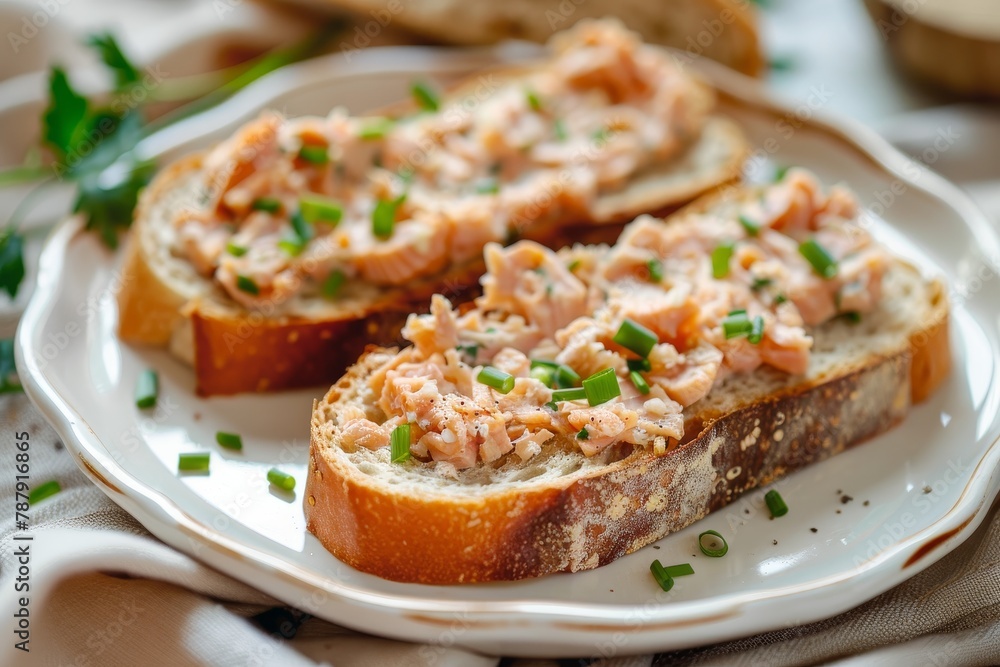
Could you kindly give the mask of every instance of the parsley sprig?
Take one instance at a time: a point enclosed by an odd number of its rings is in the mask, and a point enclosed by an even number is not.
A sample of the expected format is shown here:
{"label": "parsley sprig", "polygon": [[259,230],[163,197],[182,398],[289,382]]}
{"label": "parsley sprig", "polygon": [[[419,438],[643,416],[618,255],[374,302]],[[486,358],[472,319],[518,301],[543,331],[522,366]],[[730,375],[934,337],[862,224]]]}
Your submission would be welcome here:
{"label": "parsley sprig", "polygon": [[[50,159],[43,163],[34,151],[23,164],[0,172],[0,187],[40,181],[39,189],[59,178],[74,183],[77,191],[72,211],[82,216],[88,230],[95,231],[109,248],[117,248],[119,232],[130,224],[139,193],[152,177],[156,165],[136,148],[153,132],[219,103],[258,78],[282,66],[315,55],[344,25],[334,21],[310,38],[286,48],[274,50],[244,64],[218,72],[151,82],[123,51],[110,33],[90,36],[85,43],[96,51],[114,81],[110,95],[88,98],[75,89],[66,71],[58,65],[51,68],[48,83],[48,104],[43,114],[40,142]],[[24,277],[23,236],[17,227],[28,201],[26,197],[12,214],[5,228],[0,228],[0,289],[14,299]],[[147,105],[151,102],[187,102],[151,122]],[[142,86],[144,95],[133,94]]]}

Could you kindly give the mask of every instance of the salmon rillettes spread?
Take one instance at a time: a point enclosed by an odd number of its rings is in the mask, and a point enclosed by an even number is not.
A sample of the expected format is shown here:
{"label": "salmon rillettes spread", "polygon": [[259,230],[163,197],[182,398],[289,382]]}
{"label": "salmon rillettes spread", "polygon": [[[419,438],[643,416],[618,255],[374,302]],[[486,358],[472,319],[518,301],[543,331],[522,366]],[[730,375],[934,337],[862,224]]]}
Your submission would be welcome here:
{"label": "salmon rillettes spread", "polygon": [[171,253],[189,261],[201,275],[213,279],[232,299],[248,309],[277,308],[297,295],[333,297],[346,282],[358,281],[377,286],[394,286],[441,273],[450,265],[479,257],[487,243],[506,239],[523,224],[534,224],[558,216],[585,221],[596,197],[619,190],[641,169],[679,154],[699,135],[710,110],[712,96],[678,67],[664,50],[646,45],[615,21],[585,21],[552,38],[552,60],[512,81],[483,75],[482,90],[442,101],[426,86],[414,86],[414,96],[422,111],[403,118],[353,117],[338,108],[327,117],[286,118],[266,112],[206,155],[201,168],[202,205],[174,216]]}
{"label": "salmon rillettes spread", "polygon": [[511,452],[525,461],[539,452],[542,444],[557,435],[571,435],[584,453],[592,456],[616,441],[666,452],[669,440],[683,437],[683,409],[704,397],[727,374],[751,372],[763,364],[794,375],[806,372],[813,340],[807,330],[839,315],[860,317],[878,304],[883,276],[893,259],[859,224],[857,203],[851,194],[837,186],[824,193],[810,173],[793,169],[779,182],[761,189],[759,198],[740,202],[733,214],[687,213],[667,224],[644,215],[629,225],[616,246],[577,246],[555,252],[525,240],[505,248],[492,242],[484,250],[488,272],[482,279],[484,293],[470,310],[459,315],[442,295],[433,297],[430,315],[411,315],[402,335],[413,343],[371,374],[367,382],[385,419],[377,423],[361,407],[348,405],[338,412],[344,449],[388,447],[401,430],[409,439],[409,455],[436,466],[442,474],[497,460]]}

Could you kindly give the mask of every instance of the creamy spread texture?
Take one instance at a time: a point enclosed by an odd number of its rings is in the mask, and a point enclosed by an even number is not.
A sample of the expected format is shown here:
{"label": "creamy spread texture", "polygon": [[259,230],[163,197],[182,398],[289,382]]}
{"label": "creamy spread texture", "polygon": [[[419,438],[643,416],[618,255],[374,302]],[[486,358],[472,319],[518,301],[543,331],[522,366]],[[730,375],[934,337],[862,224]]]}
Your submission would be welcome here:
{"label": "creamy spread texture", "polygon": [[[588,457],[619,441],[663,452],[684,435],[683,409],[704,397],[726,374],[751,372],[763,364],[791,374],[806,373],[813,341],[808,329],[839,315],[859,317],[876,307],[891,256],[860,225],[855,197],[837,186],[824,193],[810,173],[794,169],[780,181],[718,212],[689,213],[667,223],[644,216],[629,224],[616,246],[578,246],[555,252],[525,240],[505,248],[492,242],[484,249],[488,272],[481,281],[485,292],[472,309],[458,314],[443,296],[434,296],[429,315],[411,315],[402,334],[413,343],[374,372],[367,382],[386,420],[374,422],[359,407],[346,407],[340,414],[343,447],[387,448],[395,427],[408,423],[411,454],[421,460],[460,469],[497,460],[511,452],[527,461],[554,435],[570,436]],[[592,405],[590,396],[558,400],[584,379],[611,368],[620,394]],[[514,377],[505,392],[484,381],[483,368],[496,377]],[[644,331],[647,339],[620,339],[622,326]]]}
{"label": "creamy spread texture", "polygon": [[702,130],[709,105],[703,88],[683,73],[664,50],[645,45],[615,21],[584,22],[553,38],[551,61],[512,80],[485,74],[463,94],[439,102],[432,90],[417,86],[414,95],[424,110],[403,118],[354,117],[337,108],[327,117],[284,118],[267,112],[208,153],[202,165],[203,206],[176,215],[173,253],[187,259],[201,275],[212,278],[233,299],[248,308],[276,307],[299,294],[333,297],[345,282],[358,281],[380,286],[398,285],[442,272],[447,266],[479,256],[486,243],[504,240],[527,224],[542,224],[551,218],[584,220],[598,195],[620,189],[642,168],[677,154]]}

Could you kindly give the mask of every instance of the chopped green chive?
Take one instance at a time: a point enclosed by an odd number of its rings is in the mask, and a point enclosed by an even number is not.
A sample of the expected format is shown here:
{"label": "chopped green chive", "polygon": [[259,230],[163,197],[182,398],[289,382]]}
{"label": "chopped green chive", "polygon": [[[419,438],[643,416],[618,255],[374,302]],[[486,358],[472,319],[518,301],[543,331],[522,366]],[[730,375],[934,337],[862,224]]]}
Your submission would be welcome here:
{"label": "chopped green chive", "polygon": [[391,461],[394,463],[404,462],[410,458],[411,454],[410,450],[411,428],[409,423],[399,425],[394,428],[390,436],[391,446]]}
{"label": "chopped green chive", "polygon": [[646,381],[638,371],[633,370],[629,372],[629,377],[640,393],[640,394],[645,395],[650,393],[650,387]]}
{"label": "chopped green chive", "polygon": [[321,292],[324,297],[329,299],[335,297],[338,293],[347,279],[346,274],[340,270],[333,270],[326,278],[321,287]]}
{"label": "chopped green chive", "polygon": [[476,184],[475,189],[476,193],[483,194],[494,194],[499,192],[500,188],[498,180],[494,177],[490,177],[479,180]]}
{"label": "chopped green chive", "polygon": [[360,129],[358,133],[359,138],[366,140],[375,140],[383,138],[387,135],[394,125],[394,121],[388,118],[378,117],[367,121]]}
{"label": "chopped green chive", "polygon": [[183,453],[178,456],[178,471],[208,471],[210,463],[210,452],[197,452],[193,453]]}
{"label": "chopped green chive", "polygon": [[270,213],[276,213],[282,208],[282,204],[280,200],[276,198],[266,197],[262,197],[254,200],[250,207],[254,210],[264,211]]}
{"label": "chopped green chive", "polygon": [[593,132],[591,136],[595,142],[602,142],[606,140],[611,134],[610,130],[606,127],[601,127]]}
{"label": "chopped green chive", "polygon": [[772,489],[765,494],[764,498],[771,515],[776,518],[783,516],[788,513],[788,507],[778,491]]}
{"label": "chopped green chive", "polygon": [[412,95],[418,106],[425,111],[437,111],[440,106],[440,102],[438,94],[425,82],[415,82],[411,88]]}
{"label": "chopped green chive", "polygon": [[570,388],[579,387],[581,382],[581,377],[571,368],[564,364],[560,364],[557,369],[556,376],[556,383],[559,388]]}
{"label": "chopped green chive", "polygon": [[625,319],[617,332],[613,338],[614,342],[644,358],[648,356],[652,349],[658,342],[658,337],[654,332],[640,324],[630,319]]}
{"label": "chopped green chive", "polygon": [[627,366],[630,371],[651,371],[651,362],[646,358],[641,359],[627,359]]}
{"label": "chopped green chive", "polygon": [[233,242],[228,242],[226,246],[226,252],[231,255],[237,257],[241,257],[247,253],[248,249]]}
{"label": "chopped green chive", "polygon": [[379,200],[376,205],[372,215],[373,227],[373,233],[377,238],[386,239],[391,237],[393,233],[395,220],[399,206],[405,201],[406,195],[405,193],[394,199],[390,200]]}
{"label": "chopped green chive", "polygon": [[843,317],[848,321],[854,324],[860,323],[862,319],[861,313],[854,311],[849,311],[844,313],[843,312]]}
{"label": "chopped green chive", "polygon": [[568,135],[563,119],[557,118],[553,122],[553,129],[555,137],[559,142],[567,141]]}
{"label": "chopped green chive", "polygon": [[293,232],[303,246],[314,236],[314,230],[310,221],[306,219],[304,213],[300,210],[291,215],[290,221]]}
{"label": "chopped green chive", "polygon": [[814,239],[810,239],[799,245],[799,251],[807,260],[812,266],[815,272],[822,277],[826,279],[832,279],[837,273],[838,269],[836,261],[830,253]]}
{"label": "chopped green chive", "polygon": [[764,321],[762,315],[758,315],[753,318],[752,323],[751,330],[747,336],[749,342],[753,344],[759,344],[763,338],[764,326]]}
{"label": "chopped green chive", "polygon": [[663,567],[664,569],[669,576],[674,578],[682,576],[687,576],[695,574],[693,567],[688,563],[681,564]]}
{"label": "chopped green chive", "polygon": [[576,438],[579,440],[589,440],[589,434],[588,430],[584,427],[577,433]]}
{"label": "chopped green chive", "polygon": [[760,225],[743,214],[739,216],[739,221],[746,231],[749,236],[757,236],[760,231]]}
{"label": "chopped green chive", "polygon": [[650,570],[657,583],[664,592],[669,592],[672,588],[674,584],[673,578],[668,574],[666,570],[658,560],[654,560],[650,566]]}
{"label": "chopped green chive", "polygon": [[723,279],[729,274],[729,270],[730,259],[733,255],[734,247],[733,243],[723,243],[716,247],[711,254],[711,260],[713,277],[717,279]]}
{"label": "chopped green chive", "polygon": [[302,221],[310,224],[322,222],[331,225],[336,225],[342,218],[343,210],[339,202],[326,197],[311,194],[300,197],[299,202],[299,210]]}
{"label": "chopped green chive", "polygon": [[300,158],[307,162],[314,164],[321,165],[328,163],[330,159],[327,146],[311,145],[303,145],[300,149],[298,154]]}
{"label": "chopped green chive", "polygon": [[614,369],[609,367],[590,376],[582,382],[584,391],[589,404],[593,406],[599,405],[607,402],[616,397],[621,395],[621,389]]}
{"label": "chopped green chive", "polygon": [[574,259],[567,264],[567,270],[571,272],[575,272],[579,268],[581,264],[581,260],[577,259]]}
{"label": "chopped green chive", "polygon": [[723,557],[728,551],[728,544],[721,534],[713,530],[709,530],[700,534],[698,539],[699,547],[703,554],[710,557]]}
{"label": "chopped green chive", "polygon": [[751,285],[751,289],[754,291],[759,291],[765,288],[773,283],[773,279],[767,278],[755,277]]}
{"label": "chopped green chive", "polygon": [[152,370],[145,370],[138,377],[135,390],[135,394],[136,404],[138,408],[145,409],[151,408],[156,405],[158,394],[158,376],[156,372]]}
{"label": "chopped green chive", "polygon": [[541,100],[536,92],[530,89],[526,90],[526,99],[530,109],[536,112],[540,112],[542,109],[542,104]]}
{"label": "chopped green chive", "polygon": [[649,259],[647,265],[649,280],[654,283],[660,283],[664,278],[662,262],[658,259]]}
{"label": "chopped green chive", "polygon": [[290,256],[298,256],[306,248],[305,243],[298,239],[284,239],[279,241],[277,246]]}
{"label": "chopped green chive", "polygon": [[735,310],[730,312],[722,322],[722,328],[726,339],[730,339],[743,336],[749,336],[753,330],[753,324],[749,319],[745,310]]}
{"label": "chopped green chive", "polygon": [[504,394],[508,393],[514,388],[515,380],[514,376],[492,366],[485,366],[477,376],[477,380],[481,383],[489,386]]}
{"label": "chopped green chive", "polygon": [[242,450],[242,440],[240,435],[234,433],[222,432],[221,431],[216,433],[216,442],[221,446],[227,449],[238,450]]}
{"label": "chopped green chive", "polygon": [[259,295],[260,291],[256,283],[249,277],[241,275],[237,275],[236,281],[237,283],[237,288],[242,291],[252,295]]}
{"label": "chopped green chive", "polygon": [[51,480],[40,485],[30,490],[28,496],[28,501],[30,507],[39,502],[60,492],[62,488],[57,480]]}
{"label": "chopped green chive", "polygon": [[776,167],[773,178],[773,182],[779,182],[783,180],[792,166],[785,165]]}
{"label": "chopped green chive", "polygon": [[294,489],[296,482],[295,478],[291,475],[280,470],[277,468],[273,467],[267,471],[267,479],[269,483],[285,491],[291,491]]}
{"label": "chopped green chive", "polygon": [[774,301],[775,305],[779,305],[786,302],[788,300],[786,296],[783,294],[779,294],[775,296]]}
{"label": "chopped green chive", "polygon": [[553,391],[552,398],[554,403],[565,401],[573,401],[587,398],[587,394],[585,388],[568,388],[564,389],[557,389]]}
{"label": "chopped green chive", "polygon": [[539,365],[532,365],[529,373],[531,378],[533,378],[541,382],[547,387],[551,388],[555,385],[556,368]]}

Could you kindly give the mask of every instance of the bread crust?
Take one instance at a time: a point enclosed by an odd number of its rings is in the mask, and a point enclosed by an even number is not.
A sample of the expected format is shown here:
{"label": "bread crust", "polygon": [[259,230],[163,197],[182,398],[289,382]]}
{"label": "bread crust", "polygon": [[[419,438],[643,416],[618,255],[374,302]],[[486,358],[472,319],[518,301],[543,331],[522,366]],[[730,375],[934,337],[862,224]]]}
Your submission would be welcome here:
{"label": "bread crust", "polygon": [[[202,155],[193,155],[174,163],[157,176],[141,198],[127,248],[123,271],[124,286],[119,295],[119,337],[130,343],[170,347],[174,354],[194,366],[197,394],[204,396],[273,391],[323,385],[337,379],[369,344],[393,345],[399,342],[399,332],[409,312],[425,312],[432,294],[443,293],[458,303],[478,295],[478,279],[484,269],[481,258],[403,288],[387,289],[362,309],[342,310],[333,305],[323,317],[268,317],[242,308],[212,288],[211,281],[201,278],[203,295],[184,294],[156,265],[155,214],[170,203],[201,165]],[[738,179],[747,148],[741,130],[730,120],[712,116],[698,140],[682,155],[638,177],[634,191],[615,194],[598,202],[589,219],[552,221],[524,226],[521,236],[554,247],[579,242],[614,242],[625,223],[642,212],[665,214],[705,192]],[[404,113],[410,106],[400,104],[385,111],[389,115]],[[711,105],[712,91],[703,89],[704,104]],[[506,77],[525,72],[525,68],[511,68]],[[461,95],[464,86],[460,84],[450,94]]]}
{"label": "bread crust", "polygon": [[441,584],[523,579],[563,571],[578,571],[603,565],[683,528],[756,487],[852,447],[892,427],[904,417],[913,402],[924,399],[941,384],[950,365],[947,335],[948,308],[941,282],[931,283],[931,316],[895,353],[860,358],[845,372],[816,381],[803,383],[723,415],[688,415],[687,431],[691,438],[662,457],[640,449],[611,464],[563,476],[551,483],[500,489],[479,494],[409,493],[398,485],[379,483],[356,469],[331,441],[326,406],[354,398],[370,372],[387,359],[385,350],[371,350],[314,407],[309,469],[305,492],[306,526],[338,559],[362,571],[396,581]]}

